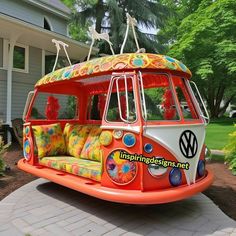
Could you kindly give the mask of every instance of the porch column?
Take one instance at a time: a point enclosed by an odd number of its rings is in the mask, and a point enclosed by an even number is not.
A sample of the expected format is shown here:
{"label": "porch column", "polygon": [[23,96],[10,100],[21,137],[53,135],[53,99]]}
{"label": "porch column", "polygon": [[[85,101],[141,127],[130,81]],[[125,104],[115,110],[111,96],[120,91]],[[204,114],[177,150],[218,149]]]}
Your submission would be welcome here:
{"label": "porch column", "polygon": [[[14,47],[16,43],[17,39],[19,36],[19,34],[15,34],[10,37],[9,44],[8,62],[7,75],[7,106],[6,123],[10,126],[11,126],[12,112],[11,113],[12,107],[12,75],[13,63]],[[12,141],[11,140],[11,136],[9,132],[8,133],[8,142]]]}

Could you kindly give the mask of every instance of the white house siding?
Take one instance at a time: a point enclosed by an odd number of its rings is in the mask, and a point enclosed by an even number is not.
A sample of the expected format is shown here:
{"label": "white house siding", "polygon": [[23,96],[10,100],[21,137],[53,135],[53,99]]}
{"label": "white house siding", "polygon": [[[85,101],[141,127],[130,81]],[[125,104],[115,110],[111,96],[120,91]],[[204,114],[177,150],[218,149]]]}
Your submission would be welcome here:
{"label": "white house siding", "polygon": [[0,0],[0,13],[4,13],[5,14],[22,20],[41,27],[43,28],[44,26],[44,16],[48,19],[52,26],[54,32],[65,35],[67,35],[67,23],[65,19],[53,14],[49,12],[36,7],[21,0]]}
{"label": "white house siding", "polygon": [[12,95],[13,93],[12,100],[12,119],[22,117],[22,115],[28,93],[34,89],[34,86],[37,81],[41,78],[42,64],[41,60],[42,56],[42,52],[41,49],[30,47],[29,50],[29,73],[25,73],[15,72],[13,70],[13,74]]}

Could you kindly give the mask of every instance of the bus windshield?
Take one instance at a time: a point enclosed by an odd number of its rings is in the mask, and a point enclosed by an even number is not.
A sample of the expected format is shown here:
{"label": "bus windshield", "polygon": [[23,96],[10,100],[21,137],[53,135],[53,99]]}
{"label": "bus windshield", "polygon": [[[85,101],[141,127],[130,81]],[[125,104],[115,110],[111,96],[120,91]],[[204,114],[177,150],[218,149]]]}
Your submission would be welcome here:
{"label": "bus windshield", "polygon": [[141,74],[140,72],[139,79],[139,84],[144,96],[141,96],[141,103],[143,116],[145,120],[150,121],[156,121],[175,120],[180,120],[176,104],[176,103],[171,90],[168,76],[164,74],[157,74],[145,73]]}

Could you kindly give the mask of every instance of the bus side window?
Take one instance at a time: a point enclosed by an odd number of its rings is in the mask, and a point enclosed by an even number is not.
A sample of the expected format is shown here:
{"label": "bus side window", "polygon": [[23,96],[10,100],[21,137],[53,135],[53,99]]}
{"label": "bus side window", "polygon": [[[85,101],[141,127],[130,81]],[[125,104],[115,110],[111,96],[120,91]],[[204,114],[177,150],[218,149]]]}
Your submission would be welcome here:
{"label": "bus side window", "polygon": [[45,119],[50,120],[54,120],[73,119],[77,118],[77,98],[74,96],[67,95],[61,94],[52,94],[41,92],[39,92],[36,97],[31,112],[30,116],[30,120]]}

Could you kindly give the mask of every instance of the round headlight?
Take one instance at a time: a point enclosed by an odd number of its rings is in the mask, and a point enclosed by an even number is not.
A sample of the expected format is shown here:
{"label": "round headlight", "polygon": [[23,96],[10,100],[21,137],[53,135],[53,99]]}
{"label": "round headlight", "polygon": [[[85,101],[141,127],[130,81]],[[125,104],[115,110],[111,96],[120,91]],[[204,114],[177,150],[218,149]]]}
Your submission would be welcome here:
{"label": "round headlight", "polygon": [[149,172],[152,176],[157,178],[162,176],[167,172],[167,168],[165,168],[162,166],[154,164],[149,164],[148,166],[148,170]]}
{"label": "round headlight", "polygon": [[197,172],[200,177],[204,176],[205,172],[205,161],[201,160],[199,160],[197,170]]}
{"label": "round headlight", "polygon": [[153,147],[152,144],[148,143],[144,145],[144,151],[147,153],[151,153],[153,151]]}
{"label": "round headlight", "polygon": [[170,172],[169,176],[169,180],[172,186],[176,186],[180,185],[182,180],[182,176],[181,171],[177,168],[173,168]]}

